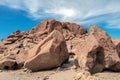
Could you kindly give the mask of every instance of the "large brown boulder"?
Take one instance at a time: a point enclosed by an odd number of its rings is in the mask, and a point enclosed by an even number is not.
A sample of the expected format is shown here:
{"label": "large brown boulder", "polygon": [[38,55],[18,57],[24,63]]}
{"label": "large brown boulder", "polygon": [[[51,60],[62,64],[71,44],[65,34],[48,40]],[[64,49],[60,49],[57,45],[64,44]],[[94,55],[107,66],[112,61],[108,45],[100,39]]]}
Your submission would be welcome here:
{"label": "large brown boulder", "polygon": [[80,41],[79,45],[76,46],[76,51],[78,66],[79,64],[80,69],[88,71],[92,73],[101,72],[103,70],[104,66],[103,63],[104,65],[104,56],[103,51],[104,53],[103,49],[99,44],[93,35],[89,35],[87,38],[83,39],[81,39],[81,43]]}
{"label": "large brown boulder", "polygon": [[67,49],[65,40],[62,34],[58,31],[55,30],[51,33],[49,33],[51,34],[37,45],[30,50],[29,51],[27,59],[25,62],[24,67],[29,69],[35,71],[46,69],[48,69],[60,66],[63,62],[67,61],[69,57],[68,51]]}
{"label": "large brown boulder", "polygon": [[119,62],[119,58],[117,52],[117,51],[114,44],[111,39],[106,32],[105,32],[99,28],[95,26],[91,26],[93,27],[90,27],[90,33],[87,37],[81,38],[81,40],[77,46],[76,47],[77,61],[80,68],[91,72],[92,73],[94,73],[102,71],[103,69],[107,69]]}
{"label": "large brown boulder", "polygon": [[90,35],[93,35],[98,42],[100,46],[104,49],[105,62],[104,66],[105,64],[105,68],[108,68],[118,62],[119,60],[118,54],[115,46],[108,34],[106,32],[95,26],[92,26],[90,29]]}

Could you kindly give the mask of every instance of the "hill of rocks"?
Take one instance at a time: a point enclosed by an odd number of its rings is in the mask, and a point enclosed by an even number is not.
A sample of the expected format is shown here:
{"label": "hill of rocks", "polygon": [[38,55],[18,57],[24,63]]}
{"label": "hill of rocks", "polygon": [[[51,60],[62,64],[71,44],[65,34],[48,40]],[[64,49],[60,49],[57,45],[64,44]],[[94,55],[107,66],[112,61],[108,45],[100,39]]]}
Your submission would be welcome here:
{"label": "hill of rocks", "polygon": [[75,65],[75,66],[81,70],[87,71],[93,74],[94,73],[101,72],[106,69],[113,71],[120,71],[120,40],[112,39],[111,38],[107,33],[98,27],[96,26],[90,26],[90,32],[88,33],[86,29],[79,25],[75,23],[64,22],[60,22],[55,20],[45,20],[27,32],[22,32],[18,30],[9,35],[7,38],[3,39],[1,43],[0,44],[0,69],[4,70],[5,69],[9,70],[14,69],[26,68],[30,70],[35,71],[50,69],[54,68],[59,67],[63,64],[69,62],[69,58],[74,57]]}

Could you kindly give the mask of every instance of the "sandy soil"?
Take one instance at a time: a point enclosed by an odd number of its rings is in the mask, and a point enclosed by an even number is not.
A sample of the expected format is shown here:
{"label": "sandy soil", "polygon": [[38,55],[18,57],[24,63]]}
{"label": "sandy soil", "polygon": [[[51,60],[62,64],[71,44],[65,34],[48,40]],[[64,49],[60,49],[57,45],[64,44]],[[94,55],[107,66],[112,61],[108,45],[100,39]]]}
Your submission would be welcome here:
{"label": "sandy soil", "polygon": [[100,80],[120,80],[120,73],[118,72],[119,73],[106,71],[105,72],[97,73],[92,76],[94,76],[98,77]]}
{"label": "sandy soil", "polygon": [[[70,63],[64,64],[62,68],[53,69],[53,70],[42,71],[36,72],[32,72],[32,73],[28,71],[23,70],[25,69],[10,71],[11,70],[7,71],[1,71],[0,74],[0,80],[74,80],[74,77],[80,72],[73,69],[74,68],[74,64],[73,60],[70,60]],[[108,72],[101,72],[103,73],[99,73],[92,75],[98,77],[101,79],[99,80],[120,80],[120,73]]]}

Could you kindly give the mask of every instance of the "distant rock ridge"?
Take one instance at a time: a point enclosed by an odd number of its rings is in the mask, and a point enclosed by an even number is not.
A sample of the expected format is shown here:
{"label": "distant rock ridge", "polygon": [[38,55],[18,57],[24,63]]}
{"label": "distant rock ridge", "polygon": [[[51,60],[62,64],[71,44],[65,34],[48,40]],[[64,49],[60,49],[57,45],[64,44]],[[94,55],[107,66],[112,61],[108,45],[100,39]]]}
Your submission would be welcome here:
{"label": "distant rock ridge", "polygon": [[22,68],[22,67],[30,69],[33,71],[48,69],[61,66],[63,63],[68,61],[69,59],[69,55],[76,55],[75,60],[77,68],[78,67],[82,70],[88,71],[92,73],[100,72],[104,70],[105,69],[109,69],[115,71],[120,71],[120,57],[119,59],[120,53],[120,42],[112,39],[110,37],[107,33],[96,26],[91,26],[90,29],[90,33],[88,33],[86,29],[79,25],[75,23],[64,22],[60,22],[55,20],[45,20],[27,32],[21,32],[18,30],[3,40],[0,44],[0,69],[11,69]]}

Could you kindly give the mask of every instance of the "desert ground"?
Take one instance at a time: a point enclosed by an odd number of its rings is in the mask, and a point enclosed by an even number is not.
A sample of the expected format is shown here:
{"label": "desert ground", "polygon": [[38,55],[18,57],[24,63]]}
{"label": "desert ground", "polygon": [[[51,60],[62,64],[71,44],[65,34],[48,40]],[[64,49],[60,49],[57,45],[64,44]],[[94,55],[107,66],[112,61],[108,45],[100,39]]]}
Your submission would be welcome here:
{"label": "desert ground", "polygon": [[[69,60],[69,63],[63,64],[63,66],[61,67],[49,70],[34,72],[28,71],[24,69],[16,70],[4,70],[0,72],[0,80],[75,80],[75,76],[79,73],[80,73],[80,71],[75,69],[74,62],[73,60]],[[115,72],[106,71],[98,73],[91,75],[96,77],[99,78],[99,80],[120,80],[120,74],[119,72]]]}

